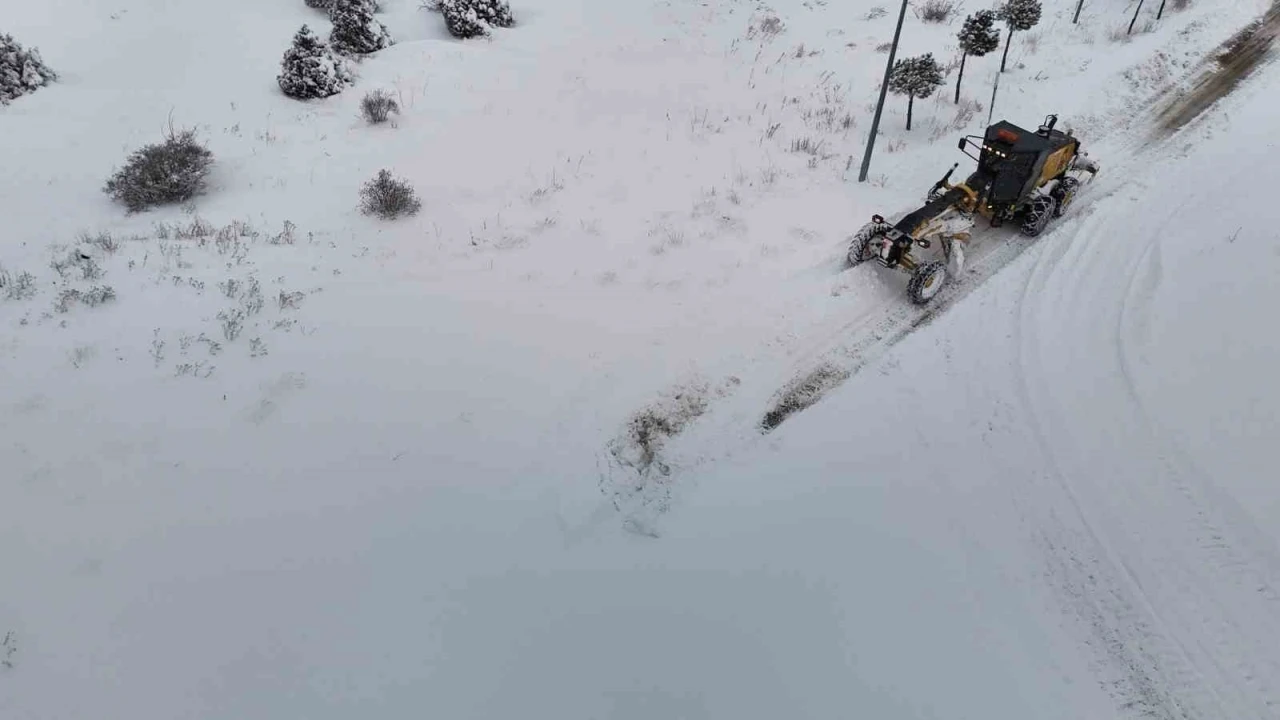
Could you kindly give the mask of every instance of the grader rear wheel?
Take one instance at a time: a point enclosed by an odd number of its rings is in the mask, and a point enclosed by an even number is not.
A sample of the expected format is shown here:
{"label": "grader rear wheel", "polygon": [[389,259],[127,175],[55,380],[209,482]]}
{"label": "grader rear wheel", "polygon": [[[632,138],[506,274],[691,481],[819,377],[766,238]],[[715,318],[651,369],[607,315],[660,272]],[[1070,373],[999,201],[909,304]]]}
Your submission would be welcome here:
{"label": "grader rear wheel", "polygon": [[1064,177],[1059,184],[1054,193],[1054,197],[1057,203],[1053,213],[1053,217],[1061,217],[1070,205],[1074,198],[1080,184],[1078,179],[1071,177]]}
{"label": "grader rear wheel", "polygon": [[1021,227],[1022,234],[1029,237],[1035,237],[1042,233],[1054,215],[1055,209],[1058,203],[1052,197],[1040,195],[1033,200],[1031,208],[1027,212]]}

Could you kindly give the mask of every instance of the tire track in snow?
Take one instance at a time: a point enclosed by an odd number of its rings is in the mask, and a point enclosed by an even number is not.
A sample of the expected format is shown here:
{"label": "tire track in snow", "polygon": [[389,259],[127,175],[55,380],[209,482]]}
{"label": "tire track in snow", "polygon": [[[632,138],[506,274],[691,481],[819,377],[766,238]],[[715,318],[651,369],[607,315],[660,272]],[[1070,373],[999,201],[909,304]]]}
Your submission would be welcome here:
{"label": "tire track in snow", "polygon": [[[1106,278],[1110,257],[1096,250],[1116,234],[1101,232],[1081,237],[1092,225],[1106,226],[1105,213],[1072,238],[1083,249],[1068,263],[1046,255],[1026,281],[1016,327],[1018,389],[1034,436],[1051,469],[1050,475],[1076,516],[1065,520],[1051,507],[1041,507],[1035,517],[1053,583],[1090,632],[1106,663],[1120,677],[1108,683],[1122,708],[1159,718],[1275,717],[1278,706],[1273,677],[1280,677],[1280,663],[1268,640],[1280,637],[1280,609],[1269,570],[1277,565],[1273,546],[1259,540],[1261,533],[1236,533],[1237,524],[1203,491],[1209,479],[1192,464],[1157,424],[1136,390],[1135,375],[1124,351],[1126,319],[1135,313],[1135,297],[1149,298],[1158,283],[1160,227],[1125,271],[1119,298],[1106,299],[1105,287],[1088,288],[1085,278]],[[1114,312],[1114,378],[1128,407],[1113,431],[1156,451],[1139,453],[1159,458],[1154,467],[1142,468],[1104,487],[1086,471],[1071,473],[1056,456],[1047,426],[1054,424],[1050,371],[1037,375],[1030,359],[1049,311],[1033,321],[1034,297],[1041,307],[1089,307],[1101,297],[1100,313]],[[1144,528],[1124,527],[1125,507],[1163,508],[1168,522]],[[1059,294],[1048,293],[1050,279],[1062,279],[1067,287]],[[1072,424],[1063,416],[1057,428],[1065,436]],[[1245,588],[1244,592],[1223,592],[1223,588]],[[1033,388],[1044,390],[1039,401]]]}
{"label": "tire track in snow", "polygon": [[[1030,431],[1047,465],[1048,487],[1041,478],[1035,492],[1028,492],[1024,504],[1035,517],[1026,519],[1045,555],[1048,582],[1062,595],[1068,612],[1075,615],[1091,634],[1086,643],[1100,656],[1097,669],[1100,681],[1123,710],[1163,720],[1191,720],[1198,717],[1165,688],[1181,683],[1169,676],[1170,670],[1184,676],[1186,663],[1164,644],[1145,616],[1150,604],[1134,598],[1134,583],[1125,566],[1095,528],[1055,454],[1043,413],[1034,399],[1029,373],[1027,329],[1036,327],[1026,317],[1033,297],[1045,297],[1045,281],[1036,282],[1040,271],[1052,275],[1063,266],[1050,254],[1045,254],[1027,276],[1019,301],[1013,341],[1015,389]],[[1097,216],[1078,228],[1072,240],[1085,236],[1102,221]],[[1059,506],[1070,509],[1066,519],[1055,509]],[[1051,305],[1059,306],[1066,298],[1052,297]],[[1072,243],[1063,243],[1058,255],[1064,255]],[[1058,502],[1045,501],[1057,496]]]}
{"label": "tire track in snow", "polygon": [[[1262,717],[1274,717],[1280,710],[1280,696],[1275,679],[1280,677],[1280,659],[1268,651],[1280,634],[1280,553],[1237,502],[1213,482],[1212,476],[1200,468],[1142,398],[1137,385],[1138,376],[1129,346],[1145,336],[1150,317],[1149,307],[1161,279],[1161,244],[1167,228],[1176,224],[1176,213],[1156,229],[1139,260],[1133,267],[1118,310],[1115,340],[1118,363],[1129,399],[1160,452],[1167,470],[1163,477],[1169,480],[1185,502],[1187,527],[1194,528],[1194,548],[1179,557],[1197,552],[1205,557],[1202,566],[1213,574],[1212,587],[1237,587],[1255,590],[1240,599],[1252,596],[1254,609],[1247,612],[1223,606],[1216,595],[1205,594],[1202,578],[1189,578],[1188,586],[1202,604],[1197,607],[1206,625],[1213,624],[1217,641],[1213,649],[1230,661],[1229,668],[1218,668],[1221,682],[1262,697],[1266,710]],[[1236,187],[1249,170],[1240,169],[1220,183],[1218,187]],[[1261,626],[1242,627],[1235,619],[1242,616],[1261,618]],[[1252,648],[1253,665],[1237,652],[1241,646]]]}
{"label": "tire track in snow", "polygon": [[[1105,485],[1086,474],[1069,477],[1055,461],[1054,474],[1078,516],[1065,523],[1052,508],[1041,508],[1034,522],[1046,528],[1040,533],[1052,579],[1091,634],[1105,664],[1120,676],[1109,684],[1123,708],[1148,718],[1280,718],[1280,655],[1274,648],[1280,629],[1280,553],[1239,504],[1199,467],[1142,399],[1131,345],[1143,338],[1150,316],[1148,307],[1161,279],[1161,239],[1173,216],[1154,232],[1127,272],[1115,313],[1114,356],[1133,431],[1158,457],[1150,479],[1120,476],[1119,482]],[[1018,367],[1025,404],[1043,454],[1054,460],[1043,427],[1047,413],[1033,401],[1026,362],[1027,341],[1020,338]],[[1123,519],[1126,507],[1163,508],[1166,523],[1126,529]],[[1238,79],[1178,122],[1184,128],[1228,94],[1245,84]],[[1182,133],[1163,132],[1139,146],[1138,157],[1156,154]],[[1033,277],[1028,278],[1018,325],[1020,335],[1043,324],[1027,324]],[[1104,232],[1085,239],[1073,262],[1088,258]],[[1268,45],[1278,21],[1276,2],[1264,19]],[[1071,270],[1071,264],[1049,264],[1049,275]],[[1050,302],[1066,306],[1072,298],[1055,296]],[[1073,284],[1089,274],[1081,263]],[[1087,291],[1076,294],[1087,302],[1093,295]],[[1093,527],[1111,528],[1110,537]],[[1167,106],[1159,119],[1169,118]]]}

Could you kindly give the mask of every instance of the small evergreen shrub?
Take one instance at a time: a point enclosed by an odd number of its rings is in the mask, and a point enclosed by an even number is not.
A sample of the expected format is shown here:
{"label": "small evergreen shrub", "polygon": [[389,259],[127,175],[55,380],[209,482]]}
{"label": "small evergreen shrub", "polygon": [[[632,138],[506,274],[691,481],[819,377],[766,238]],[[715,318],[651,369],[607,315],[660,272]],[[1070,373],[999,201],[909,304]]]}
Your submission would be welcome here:
{"label": "small evergreen shrub", "polygon": [[57,74],[45,65],[36,48],[26,49],[10,35],[0,33],[0,105],[6,105],[20,96],[31,93],[57,79]]}
{"label": "small evergreen shrub", "polygon": [[354,55],[371,53],[388,47],[393,44],[393,40],[385,25],[374,18],[375,6],[368,0],[335,0],[331,12],[333,26],[328,43],[334,52]]}
{"label": "small evergreen shrub", "polygon": [[954,103],[958,104],[960,100],[960,89],[968,56],[981,57],[999,48],[1000,35],[995,26],[997,16],[994,10],[980,10],[966,18],[958,35],[959,45],[962,53],[957,80]]}
{"label": "small evergreen shrub", "polygon": [[1042,8],[1040,0],[1006,0],[1005,4],[999,7],[997,11],[999,19],[1004,21],[1009,30],[1002,59],[1000,71],[1005,72],[1007,64],[1007,59],[1014,31],[1026,31],[1038,24],[1041,18]]}
{"label": "small evergreen shrub", "polygon": [[514,26],[514,20],[507,0],[439,0],[438,7],[444,17],[447,29],[453,36],[464,39],[487,35],[493,27],[508,28]]}
{"label": "small evergreen shrub", "polygon": [[[382,9],[378,0],[358,0],[369,7],[372,12],[376,13],[381,12]],[[339,4],[341,0],[330,0],[329,3],[331,17],[333,9]]]}
{"label": "small evergreen shrub", "polygon": [[895,62],[890,78],[889,89],[892,93],[909,96],[906,128],[909,132],[911,128],[914,99],[929,97],[943,82],[942,68],[933,57],[931,52],[919,56],[901,59]]}
{"label": "small evergreen shrub", "polygon": [[291,46],[284,54],[281,65],[281,72],[277,79],[279,86],[286,95],[298,99],[312,99],[328,97],[340,92],[354,80],[343,59],[334,55],[330,49],[306,24],[295,35]]}

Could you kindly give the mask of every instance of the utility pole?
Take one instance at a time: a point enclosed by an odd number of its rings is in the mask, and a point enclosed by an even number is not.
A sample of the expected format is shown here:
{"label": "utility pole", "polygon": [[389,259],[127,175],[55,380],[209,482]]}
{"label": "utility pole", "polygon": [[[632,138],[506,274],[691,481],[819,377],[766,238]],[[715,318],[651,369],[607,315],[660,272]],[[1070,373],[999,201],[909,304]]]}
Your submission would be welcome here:
{"label": "utility pole", "polygon": [[1078,0],[1078,2],[1073,19],[1073,24],[1078,24],[1079,18],[1084,1],[1085,0]]}
{"label": "utility pole", "polygon": [[1137,7],[1135,8],[1135,12],[1128,27],[1127,35],[1131,34],[1135,23],[1141,8],[1143,4],[1144,0],[1139,0]]}
{"label": "utility pole", "polygon": [[903,0],[893,39],[889,53],[878,101],[860,169],[859,182],[865,182],[868,175],[872,153],[886,97],[896,52],[908,5],[908,0]]}
{"label": "utility pole", "polygon": [[996,73],[991,100],[989,106],[989,114],[987,124],[989,127],[992,121],[1000,77],[1002,73]]}

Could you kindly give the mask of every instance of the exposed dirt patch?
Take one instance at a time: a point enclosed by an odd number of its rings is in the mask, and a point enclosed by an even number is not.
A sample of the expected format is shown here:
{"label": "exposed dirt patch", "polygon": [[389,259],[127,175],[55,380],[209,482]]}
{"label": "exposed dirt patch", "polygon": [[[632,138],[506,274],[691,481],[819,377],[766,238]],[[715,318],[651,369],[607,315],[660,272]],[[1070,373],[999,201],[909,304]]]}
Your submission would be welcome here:
{"label": "exposed dirt patch", "polygon": [[774,402],[762,419],[760,425],[762,431],[767,433],[775,429],[791,415],[804,410],[818,402],[825,394],[845,381],[851,374],[848,370],[829,364],[825,364],[794,380],[779,391]]}
{"label": "exposed dirt patch", "polygon": [[619,433],[608,445],[609,457],[608,468],[600,474],[600,489],[624,517],[624,527],[631,531],[656,537],[655,523],[658,517],[670,508],[675,473],[673,467],[663,456],[666,444],[707,412],[714,400],[725,397],[734,392],[741,382],[732,376],[715,385],[700,379],[673,387],[647,406],[630,415]]}
{"label": "exposed dirt patch", "polygon": [[1243,80],[1252,74],[1269,54],[1280,31],[1280,0],[1276,0],[1264,16],[1247,25],[1220,46],[1207,61],[1208,65],[1189,90],[1170,100],[1158,115],[1158,130],[1164,133],[1172,133],[1183,127],[1215,103],[1235,90]]}
{"label": "exposed dirt patch", "polygon": [[635,413],[627,421],[623,435],[613,444],[611,451],[621,464],[632,468],[643,474],[655,469],[662,475],[669,474],[669,470],[660,459],[659,452],[666,441],[678,434],[691,422],[703,414],[709,405],[706,386],[696,385],[677,389],[650,406]]}

